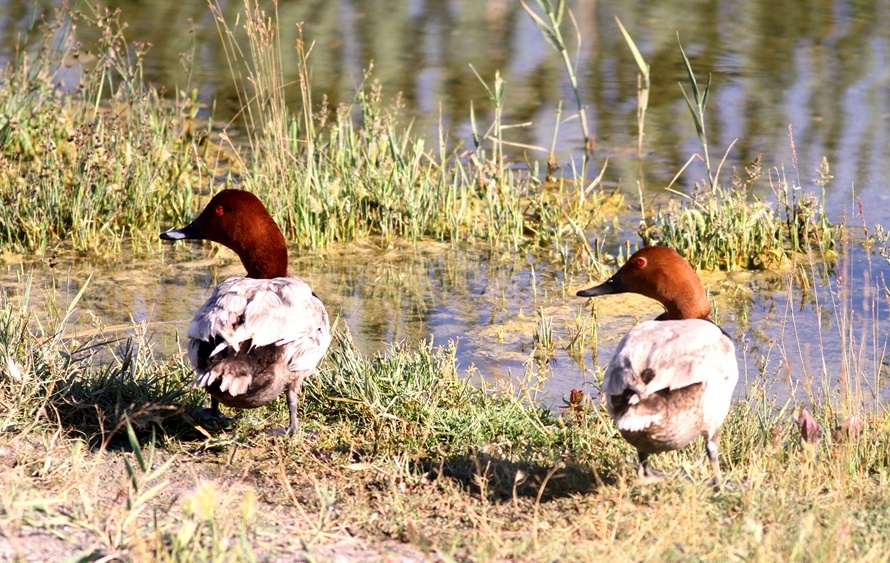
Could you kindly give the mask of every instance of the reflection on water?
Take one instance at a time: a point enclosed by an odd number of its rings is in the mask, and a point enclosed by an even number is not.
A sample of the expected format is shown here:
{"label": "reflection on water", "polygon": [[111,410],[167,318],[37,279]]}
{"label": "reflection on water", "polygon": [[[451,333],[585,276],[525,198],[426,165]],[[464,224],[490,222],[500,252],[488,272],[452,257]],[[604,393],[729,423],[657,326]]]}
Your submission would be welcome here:
{"label": "reflection on water", "polygon": [[[367,354],[386,350],[393,341],[414,345],[431,337],[438,345],[457,338],[461,372],[493,381],[514,382],[532,375],[542,380],[541,402],[555,408],[573,387],[595,392],[595,382],[622,336],[637,322],[655,317],[661,310],[659,304],[636,295],[609,296],[590,301],[574,297],[574,291],[590,283],[584,276],[569,278],[551,262],[528,255],[491,255],[480,249],[456,249],[436,243],[384,250],[371,245],[331,250],[320,256],[291,258],[291,272],[307,280],[324,301],[332,318],[348,325],[359,348]],[[835,390],[846,381],[866,378],[865,397],[881,389],[873,374],[882,373],[887,321],[887,291],[878,292],[867,279],[848,279],[840,289],[832,276],[810,278],[808,289],[789,275],[740,273],[703,275],[715,306],[715,318],[736,340],[743,382],[736,391],[742,397],[762,373],[773,379],[770,390],[779,397],[802,399],[819,390],[825,377]],[[66,333],[83,337],[103,331],[106,335],[123,337],[132,330],[132,321],[148,324],[158,354],[177,353],[177,336],[183,340],[192,316],[220,280],[243,272],[239,261],[224,248],[218,254],[207,245],[188,243],[165,248],[163,259],[130,259],[99,265],[81,261],[61,261],[52,268],[33,268],[32,311],[38,314],[46,301],[55,301],[61,310],[92,273],[92,280]],[[534,333],[541,314],[551,321],[555,346],[550,360],[536,361]],[[3,282],[4,291],[13,296],[23,290],[23,267],[8,265]],[[581,326],[589,338],[580,355],[571,356],[566,348]],[[596,301],[596,331],[590,306]]]}

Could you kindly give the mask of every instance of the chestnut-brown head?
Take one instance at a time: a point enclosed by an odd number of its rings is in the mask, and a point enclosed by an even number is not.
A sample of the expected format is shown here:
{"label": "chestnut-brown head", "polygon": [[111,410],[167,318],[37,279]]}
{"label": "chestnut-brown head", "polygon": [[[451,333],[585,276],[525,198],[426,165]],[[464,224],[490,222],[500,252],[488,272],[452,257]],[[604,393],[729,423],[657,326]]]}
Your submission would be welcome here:
{"label": "chestnut-brown head", "polygon": [[237,252],[250,278],[264,278],[283,277],[287,275],[287,250],[285,241],[281,231],[262,202],[254,195],[244,190],[226,189],[215,195],[196,219],[185,227],[161,233],[160,238],[165,240],[202,239],[219,243]]}
{"label": "chestnut-brown head", "polygon": [[667,311],[657,318],[661,320],[678,319],[709,319],[711,309],[704,286],[696,273],[684,258],[671,248],[664,246],[654,246],[637,250],[616,273],[605,282],[597,286],[576,292],[579,297],[588,297],[629,292],[637,293],[656,300],[663,304]]}

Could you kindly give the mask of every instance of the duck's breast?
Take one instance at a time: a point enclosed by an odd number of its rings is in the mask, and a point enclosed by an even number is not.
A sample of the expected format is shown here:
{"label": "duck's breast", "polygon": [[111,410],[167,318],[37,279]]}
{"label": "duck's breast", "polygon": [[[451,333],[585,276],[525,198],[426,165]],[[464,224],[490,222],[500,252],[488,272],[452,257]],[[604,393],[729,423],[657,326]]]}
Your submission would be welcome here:
{"label": "duck's breast", "polygon": [[[238,357],[240,361],[249,360],[253,350],[279,349],[277,366],[269,366],[269,352],[264,352],[258,360],[256,370],[240,367],[238,377],[256,377],[262,374],[249,372],[261,370],[271,373],[291,372],[304,374],[313,370],[328,348],[331,339],[328,315],[323,305],[306,283],[297,278],[289,277],[266,279],[235,277],[221,283],[195,316],[189,328],[188,335],[191,340],[189,350],[190,361],[198,373],[198,383],[206,387],[224,374],[201,373],[221,362],[210,361],[214,357]],[[233,395],[250,387],[251,381],[241,381],[222,386],[233,389]]]}

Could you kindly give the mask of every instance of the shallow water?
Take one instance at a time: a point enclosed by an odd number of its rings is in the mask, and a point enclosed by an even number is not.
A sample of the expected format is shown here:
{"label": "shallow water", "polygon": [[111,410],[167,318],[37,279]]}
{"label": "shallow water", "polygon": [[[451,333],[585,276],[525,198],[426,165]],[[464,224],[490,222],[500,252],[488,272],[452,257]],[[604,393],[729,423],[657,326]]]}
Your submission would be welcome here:
{"label": "shallow water", "polygon": [[[469,376],[497,384],[539,384],[538,400],[555,409],[574,387],[595,394],[597,377],[623,334],[637,322],[659,315],[660,305],[640,296],[624,295],[587,300],[574,297],[575,290],[590,285],[584,275],[566,277],[551,261],[532,255],[490,255],[483,248],[456,249],[444,244],[429,243],[388,249],[364,244],[291,259],[291,273],[308,281],[324,301],[334,322],[347,324],[358,347],[368,354],[387,350],[392,343],[415,345],[430,338],[440,345],[457,338],[460,369]],[[882,385],[871,375],[885,370],[878,356],[886,343],[886,294],[864,288],[862,280],[852,280],[848,296],[818,278],[809,294],[776,273],[704,273],[704,279],[716,307],[716,318],[736,340],[743,382],[736,394],[744,397],[753,383],[765,383],[777,397],[802,399],[821,388],[823,369],[834,386],[846,370],[865,377],[864,398],[870,402],[870,388]],[[23,291],[25,277],[32,276],[31,310],[39,315],[49,301],[62,311],[90,276],[89,285],[65,333],[71,337],[124,338],[133,331],[133,322],[146,324],[156,353],[177,354],[192,316],[220,280],[243,272],[234,254],[194,242],[161,247],[160,257],[101,263],[62,257],[53,268],[9,264],[1,284],[14,303]],[[537,349],[534,334],[541,314],[552,323],[554,347],[548,355]],[[580,354],[569,354],[569,343],[581,326],[588,336]],[[842,326],[845,302],[851,316],[849,326]],[[590,309],[596,303],[596,330]],[[843,349],[856,357],[844,358]]]}
{"label": "shallow water", "polygon": [[[859,226],[890,223],[890,2],[737,2],[604,2],[570,1],[583,40],[576,50],[573,33],[566,33],[579,68],[580,90],[596,140],[596,169],[609,159],[603,182],[637,201],[638,183],[655,206],[677,196],[663,190],[700,146],[678,82],[689,90],[676,42],[678,33],[701,83],[712,77],[706,127],[714,161],[731,145],[722,174],[762,156],[765,172],[796,178],[806,191],[823,192],[813,179],[823,156],[830,162],[832,178],[823,190],[829,217]],[[462,368],[474,364],[487,379],[510,381],[521,376],[532,362],[537,311],[552,319],[556,350],[541,372],[546,377],[542,399],[552,404],[574,387],[590,388],[594,365],[603,365],[626,328],[659,312],[654,304],[611,297],[598,300],[598,346],[576,360],[563,351],[577,316],[590,324],[590,304],[571,295],[589,281],[579,276],[566,280],[562,266],[530,255],[511,256],[433,244],[382,250],[371,244],[292,260],[292,271],[310,281],[335,315],[350,326],[361,348],[370,353],[399,341],[458,338]],[[315,93],[335,103],[349,99],[370,60],[388,98],[400,94],[415,131],[435,139],[440,117],[451,143],[469,142],[471,101],[482,124],[491,108],[469,64],[490,80],[499,69],[507,83],[505,113],[507,122],[529,125],[508,130],[507,141],[548,148],[555,131],[559,101],[564,104],[556,145],[557,160],[565,169],[580,156],[581,136],[565,71],[519,3],[493,0],[479,2],[353,1],[283,3],[279,7],[284,46],[295,43],[295,23],[303,20],[306,39],[315,43],[311,57]],[[809,288],[781,273],[716,275],[706,280],[718,307],[718,319],[737,339],[740,359],[749,377],[763,370],[776,377],[775,390],[784,396],[805,397],[807,380],[882,372],[888,313],[883,283],[890,273],[887,262],[852,245],[837,274],[818,279]],[[191,315],[218,281],[241,270],[236,261],[210,256],[206,246],[159,247],[152,258],[124,258],[109,264],[64,259],[52,268],[46,263],[6,266],[6,287],[20,293],[22,270],[35,272],[34,299],[70,294],[94,271],[77,324],[79,330],[128,329],[131,319],[149,323],[161,350],[175,350],[175,334],[184,334]],[[233,90],[214,24],[205,3],[118,0],[129,38],[155,43],[146,60],[146,77],[169,90],[197,88],[203,101],[218,101],[215,119],[230,119]],[[653,69],[642,159],[636,158],[636,67],[613,19],[620,16]],[[0,0],[0,57],[9,57],[15,37],[27,27],[34,13],[31,5]],[[611,249],[638,242],[631,228],[606,228],[590,234]],[[707,174],[698,160],[681,175],[675,188],[687,191]],[[96,38],[82,25],[77,38],[88,48]],[[233,22],[242,2],[221,3]],[[182,52],[194,62],[190,83],[182,64]],[[77,65],[64,73],[63,81],[76,81]],[[48,0],[37,7],[47,14],[57,3]],[[529,157],[544,160],[546,153],[529,149]]]}

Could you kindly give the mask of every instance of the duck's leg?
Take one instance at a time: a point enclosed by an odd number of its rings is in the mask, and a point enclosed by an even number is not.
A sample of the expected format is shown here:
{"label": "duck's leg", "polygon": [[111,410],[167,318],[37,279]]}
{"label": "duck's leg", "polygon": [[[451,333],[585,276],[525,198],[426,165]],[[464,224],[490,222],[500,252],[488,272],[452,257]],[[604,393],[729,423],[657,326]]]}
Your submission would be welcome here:
{"label": "duck's leg", "polygon": [[719,466],[718,451],[718,442],[720,431],[719,427],[716,431],[706,437],[706,452],[711,465],[714,476],[713,481],[713,485],[719,487],[722,482],[722,474]]}
{"label": "duck's leg", "polygon": [[649,467],[648,460],[650,454],[642,451],[638,450],[638,455],[640,463],[638,473],[640,480],[644,482],[658,482],[664,480],[664,474]]}
{"label": "duck's leg", "polygon": [[206,425],[216,428],[221,428],[232,424],[233,419],[221,413],[219,407],[219,401],[215,398],[211,396],[211,408],[201,408],[199,412],[200,420]]}
{"label": "duck's leg", "polygon": [[290,424],[285,431],[285,435],[296,435],[299,431],[298,407],[299,387],[300,387],[299,383],[290,383],[286,388],[286,398],[288,403]]}
{"label": "duck's leg", "polygon": [[200,414],[201,418],[206,421],[214,420],[222,418],[222,416],[219,410],[219,404],[217,399],[211,396],[211,408],[200,408]]}

